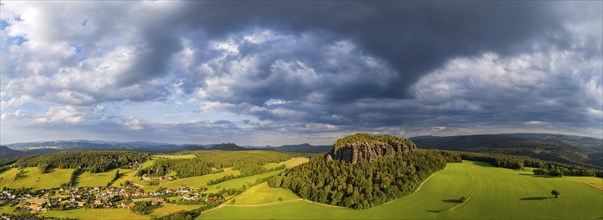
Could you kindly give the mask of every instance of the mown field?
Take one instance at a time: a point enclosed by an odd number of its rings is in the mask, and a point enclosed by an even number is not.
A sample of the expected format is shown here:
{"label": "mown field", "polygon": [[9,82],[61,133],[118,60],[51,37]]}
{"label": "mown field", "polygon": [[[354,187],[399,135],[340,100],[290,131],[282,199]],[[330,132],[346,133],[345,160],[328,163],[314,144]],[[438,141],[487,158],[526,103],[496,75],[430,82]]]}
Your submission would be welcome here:
{"label": "mown field", "polygon": [[[465,161],[461,163],[448,164],[446,169],[436,173],[415,193],[387,204],[367,210],[354,210],[336,207],[331,207],[302,200],[283,202],[261,206],[236,206],[228,205],[202,214],[198,219],[382,219],[599,219],[603,218],[603,192],[584,183],[596,181],[602,184],[603,179],[587,177],[569,177],[558,178],[535,176],[528,172],[492,167],[489,163]],[[562,193],[558,199],[553,198],[549,192],[554,189],[558,190]],[[458,204],[458,199],[463,196],[468,197],[468,201],[462,204]],[[245,197],[260,200],[264,196],[245,195]],[[259,203],[251,201],[246,203]]]}
{"label": "mown field", "polygon": [[193,187],[195,188],[206,187],[207,183],[211,180],[217,179],[229,175],[240,175],[240,172],[237,170],[227,169],[223,172],[194,177],[179,179],[172,181],[167,182],[154,186],[145,186],[144,189],[148,191],[155,191],[161,187],[169,189],[184,186]]}
{"label": "mown field", "polygon": [[81,174],[78,178],[77,183],[78,186],[105,186],[112,181],[115,176],[116,170],[119,170],[120,178],[111,185],[119,186],[120,183],[126,180],[131,174],[135,170],[129,169],[114,169],[105,172],[95,173],[85,172]]}
{"label": "mown field", "polygon": [[253,186],[234,198],[230,204],[233,205],[254,205],[288,201],[299,199],[301,199],[290,190],[281,188],[273,188],[269,187],[267,183],[263,181],[263,183]]}
{"label": "mown field", "polygon": [[163,216],[180,211],[186,210],[190,210],[195,209],[201,207],[198,205],[186,205],[168,204],[164,204],[159,208],[153,209],[153,210],[150,214],[151,217],[159,217]]}
{"label": "mown field", "polygon": [[270,169],[280,166],[284,164],[287,168],[291,168],[307,162],[309,161],[309,158],[305,157],[296,157],[289,159],[289,160],[277,163],[269,163],[264,165],[265,168]]}
{"label": "mown field", "polygon": [[196,157],[195,155],[191,154],[183,154],[169,155],[165,154],[167,155],[156,155],[157,158],[174,159],[191,159]]}
{"label": "mown field", "polygon": [[[151,186],[147,185],[148,181],[143,181],[133,177],[133,182],[143,185],[146,190],[154,191],[161,187],[166,188],[174,188],[183,186],[196,187],[194,188],[206,187],[208,181],[231,175],[240,175],[239,170],[233,170],[230,168],[225,168],[224,172],[195,177],[185,178],[167,182],[163,182],[155,186]],[[230,180],[208,187],[208,192],[217,192],[222,189],[237,189],[247,185],[255,184],[258,179],[275,175],[281,172],[282,170],[277,171],[273,171],[266,173],[242,178],[238,178]],[[284,164],[288,169],[308,161],[308,158],[302,157],[296,157],[283,162],[266,164],[265,167],[270,169]],[[148,163],[147,166],[151,166]]]}
{"label": "mown field", "polygon": [[68,183],[72,174],[73,169],[52,169],[50,172],[42,174],[37,167],[28,167],[23,169],[25,172],[25,176],[15,179],[16,174],[19,172],[19,169],[13,168],[2,173],[0,173],[0,188],[4,187],[15,188],[22,188],[20,187],[39,189],[60,187],[63,184]]}
{"label": "mown field", "polygon": [[75,209],[63,211],[51,210],[47,212],[42,214],[42,216],[49,217],[58,218],[95,219],[149,219],[149,216],[140,215],[133,212],[127,209],[122,208],[100,209],[85,209]]}
{"label": "mown field", "polygon": [[238,189],[243,187],[244,186],[250,186],[256,183],[257,180],[263,178],[277,175],[278,174],[284,170],[275,170],[277,171],[273,171],[257,175],[250,176],[241,178],[237,178],[226,181],[213,185],[207,187],[207,191],[204,192],[209,193],[215,193],[221,190],[222,189]]}

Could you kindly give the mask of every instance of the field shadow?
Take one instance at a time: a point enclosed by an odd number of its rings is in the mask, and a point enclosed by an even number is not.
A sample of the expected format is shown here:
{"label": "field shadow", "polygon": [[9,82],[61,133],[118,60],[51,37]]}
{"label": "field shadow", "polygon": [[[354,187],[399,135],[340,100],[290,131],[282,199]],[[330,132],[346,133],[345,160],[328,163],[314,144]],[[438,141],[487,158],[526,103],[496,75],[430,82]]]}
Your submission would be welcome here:
{"label": "field shadow", "polygon": [[522,198],[519,200],[530,201],[536,201],[548,199],[553,198],[551,197],[524,197],[526,198]]}
{"label": "field shadow", "polygon": [[458,199],[446,199],[441,201],[444,201],[442,202],[451,203],[460,203],[460,200]]}

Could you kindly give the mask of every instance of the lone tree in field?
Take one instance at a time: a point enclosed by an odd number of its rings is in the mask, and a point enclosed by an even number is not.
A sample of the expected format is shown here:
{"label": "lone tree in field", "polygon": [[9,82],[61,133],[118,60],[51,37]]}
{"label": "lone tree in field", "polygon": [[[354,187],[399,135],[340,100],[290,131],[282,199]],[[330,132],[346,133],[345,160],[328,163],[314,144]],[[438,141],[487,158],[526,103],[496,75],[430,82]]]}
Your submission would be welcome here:
{"label": "lone tree in field", "polygon": [[555,198],[558,198],[560,193],[560,191],[554,190],[552,190],[551,193],[554,197],[555,195]]}

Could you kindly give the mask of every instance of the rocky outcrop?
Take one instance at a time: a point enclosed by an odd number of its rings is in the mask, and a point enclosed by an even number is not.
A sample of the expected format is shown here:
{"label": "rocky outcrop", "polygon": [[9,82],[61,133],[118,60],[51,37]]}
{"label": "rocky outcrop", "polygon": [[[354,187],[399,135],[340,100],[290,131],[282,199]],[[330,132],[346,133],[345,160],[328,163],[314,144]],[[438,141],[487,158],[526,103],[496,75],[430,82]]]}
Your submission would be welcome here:
{"label": "rocky outcrop", "polygon": [[391,157],[398,153],[404,153],[404,154],[417,149],[415,144],[411,141],[404,138],[384,135],[356,134],[338,140],[331,152],[325,156],[325,161],[336,160],[340,160],[352,163],[356,163],[362,161],[366,161],[370,162],[383,157]]}

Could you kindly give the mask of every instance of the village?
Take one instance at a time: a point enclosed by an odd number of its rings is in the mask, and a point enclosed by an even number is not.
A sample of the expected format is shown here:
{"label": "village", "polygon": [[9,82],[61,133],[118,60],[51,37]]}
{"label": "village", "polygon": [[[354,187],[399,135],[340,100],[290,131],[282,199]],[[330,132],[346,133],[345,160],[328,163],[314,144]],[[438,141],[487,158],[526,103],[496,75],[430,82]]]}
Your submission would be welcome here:
{"label": "village", "polygon": [[[45,190],[17,189],[3,188],[0,194],[0,206],[7,205],[15,206],[15,209],[37,213],[46,212],[51,209],[65,210],[83,208],[122,208],[133,209],[137,204],[145,206],[159,206],[165,203],[187,204],[190,205],[203,205],[209,202],[220,202],[222,199],[222,193],[214,194],[199,194],[205,189],[195,189],[186,186],[170,189],[161,189],[153,192],[149,192],[128,182],[125,187],[100,186],[92,187],[63,187]],[[206,195],[205,199],[201,198]]]}

